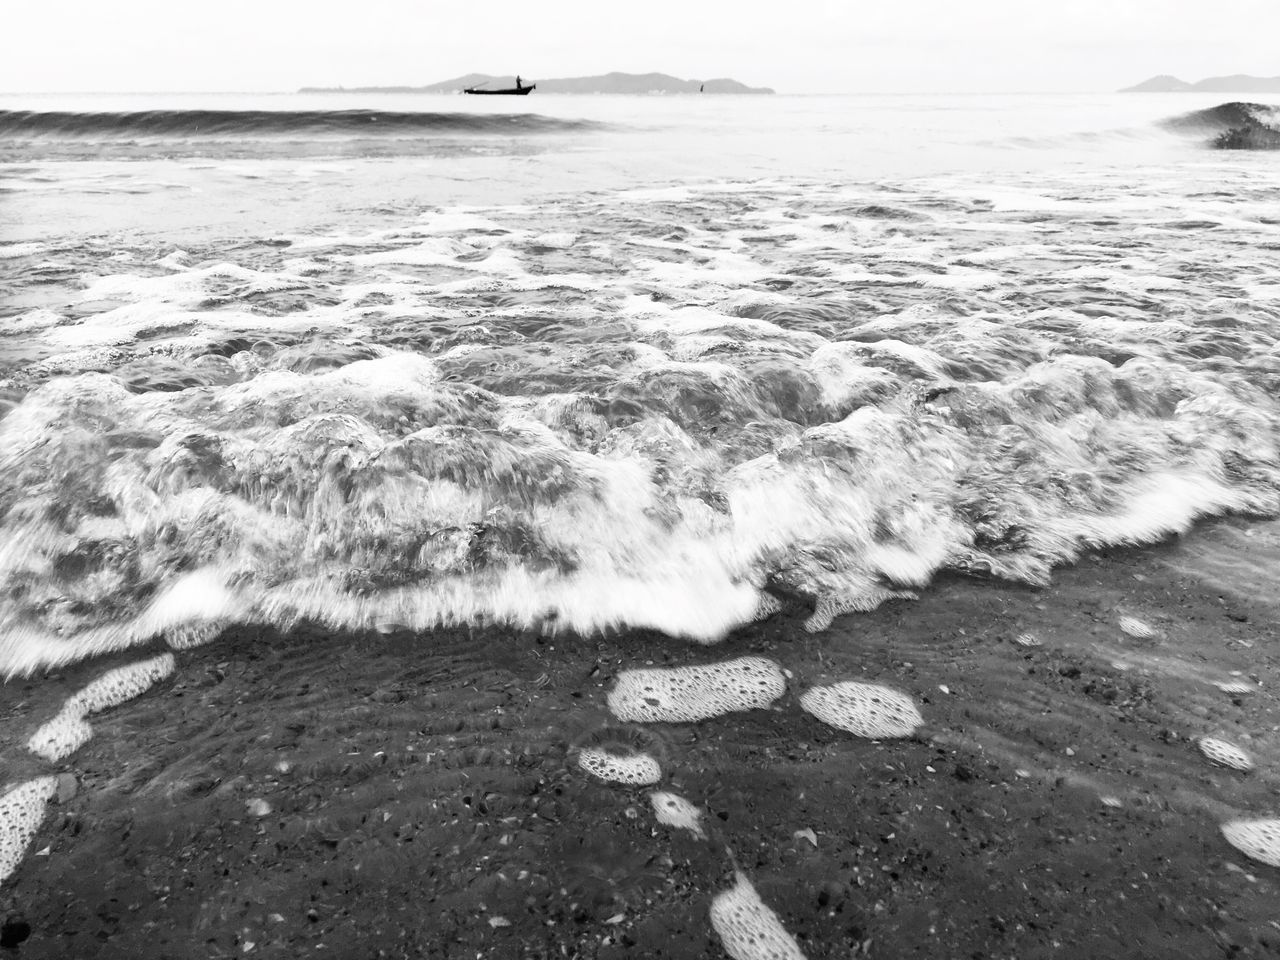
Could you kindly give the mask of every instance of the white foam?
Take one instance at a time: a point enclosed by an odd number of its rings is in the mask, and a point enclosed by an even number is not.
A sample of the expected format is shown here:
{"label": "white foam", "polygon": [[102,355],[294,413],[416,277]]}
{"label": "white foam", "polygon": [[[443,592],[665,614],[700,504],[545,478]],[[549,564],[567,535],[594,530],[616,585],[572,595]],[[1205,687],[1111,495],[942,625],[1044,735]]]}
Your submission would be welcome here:
{"label": "white foam", "polygon": [[618,719],[631,722],[689,722],[707,719],[732,712],[767,708],[785,692],[786,682],[781,670],[773,661],[760,657],[744,657],[716,664],[671,668],[647,668],[621,671],[607,699],[609,708]]}
{"label": "white foam", "polygon": [[531,246],[553,249],[567,249],[577,243],[578,235],[570,232],[551,232],[537,235],[528,240]]}
{"label": "white foam", "polygon": [[57,790],[57,777],[47,776],[34,779],[18,785],[0,798],[0,885],[9,878],[19,865],[45,814],[47,803]]}
{"label": "white foam", "polygon": [[1223,739],[1212,737],[1203,737],[1197,742],[1201,751],[1209,760],[1222,766],[1246,772],[1253,769],[1255,765],[1253,758],[1245,751],[1239,747]]}
{"label": "white foam", "polygon": [[39,308],[23,313],[8,317],[0,317],[0,331],[8,333],[24,333],[45,330],[58,325],[64,321],[64,316],[46,308]]}
{"label": "white foam", "polygon": [[20,242],[18,243],[0,243],[0,260],[7,259],[13,259],[40,254],[47,249],[43,244],[32,242]]}
{"label": "white foam", "polygon": [[641,753],[623,755],[600,748],[581,749],[578,759],[578,764],[580,768],[606,781],[631,785],[651,785],[661,780],[662,775],[659,763],[651,756]]}
{"label": "white foam", "polygon": [[752,884],[741,871],[735,871],[735,886],[713,898],[710,910],[711,922],[725,950],[733,960],[804,960],[804,956],[797,943],[786,930],[778,917],[762,900]]}
{"label": "white foam", "polygon": [[923,719],[913,700],[903,693],[881,685],[850,681],[846,681],[826,686],[816,686],[806,691],[800,698],[801,708],[825,723],[869,739],[880,739],[912,736],[923,723]]}
{"label": "white foam", "polygon": [[701,824],[701,810],[686,799],[670,792],[655,791],[650,796],[656,820],[661,824],[690,832],[699,839],[706,839],[706,834]]}
{"label": "white foam", "polygon": [[1280,867],[1280,819],[1233,820],[1220,826],[1224,837],[1231,845],[1251,858],[1274,867]]}
{"label": "white foam", "polygon": [[63,712],[74,717],[81,717],[117,706],[140,695],[156,683],[172,675],[176,666],[173,653],[165,653],[152,658],[109,670],[70,697],[63,708]]}
{"label": "white foam", "polygon": [[39,727],[29,740],[27,746],[30,751],[51,762],[58,762],[75,752],[92,738],[93,732],[92,727],[82,716],[64,709],[52,719]]}
{"label": "white foam", "polygon": [[224,262],[196,269],[181,270],[168,275],[148,277],[125,274],[101,276],[90,281],[80,298],[86,302],[99,300],[154,301],[192,305],[207,296],[216,281],[231,281],[245,284],[268,279],[267,275],[235,264]]}
{"label": "white foam", "polygon": [[1121,631],[1127,635],[1139,639],[1151,639],[1159,636],[1159,631],[1147,623],[1135,617],[1129,616],[1121,616],[1117,623]]}

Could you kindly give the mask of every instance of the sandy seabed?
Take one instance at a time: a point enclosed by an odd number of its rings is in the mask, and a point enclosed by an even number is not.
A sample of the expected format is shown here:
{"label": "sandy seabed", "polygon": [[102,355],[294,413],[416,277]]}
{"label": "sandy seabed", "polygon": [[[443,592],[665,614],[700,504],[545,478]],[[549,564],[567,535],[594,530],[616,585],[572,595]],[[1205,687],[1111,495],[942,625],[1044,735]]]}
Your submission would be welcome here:
{"label": "sandy seabed", "polygon": [[[824,634],[805,633],[801,602],[708,648],[646,632],[589,638],[515,633],[498,628],[382,636],[234,629],[213,644],[179,653],[177,674],[136,700],[94,718],[95,738],[61,764],[47,764],[24,749],[31,732],[101,671],[157,651],[139,651],[0,686],[0,777],[9,784],[47,773],[72,773],[16,873],[0,888],[1,956],[89,958],[712,958],[726,956],[709,923],[709,902],[741,868],[810,958],[1153,958],[1270,957],[1280,954],[1280,869],[1249,861],[1223,841],[1222,821],[1280,814],[1280,708],[1273,605],[1188,574],[1184,540],[1143,551],[1111,551],[1059,572],[1044,591],[958,578],[938,582],[918,601],[842,618]],[[688,725],[626,725],[611,720],[604,701],[613,676],[626,667],[702,663],[748,653],[772,658],[790,673],[787,693],[771,708]],[[868,679],[911,694],[927,724],[908,740],[868,742],[825,726],[799,709],[798,695],[813,682]],[[656,823],[646,789],[603,784],[576,767],[576,751],[588,744],[643,749],[661,761],[666,789],[703,807],[707,840]],[[1195,746],[1200,736],[1223,736],[1257,758],[1249,774],[1212,765]],[[1150,623],[1157,635],[1139,640],[1118,629],[1124,615]],[[1213,538],[1218,523],[1187,538]]]}

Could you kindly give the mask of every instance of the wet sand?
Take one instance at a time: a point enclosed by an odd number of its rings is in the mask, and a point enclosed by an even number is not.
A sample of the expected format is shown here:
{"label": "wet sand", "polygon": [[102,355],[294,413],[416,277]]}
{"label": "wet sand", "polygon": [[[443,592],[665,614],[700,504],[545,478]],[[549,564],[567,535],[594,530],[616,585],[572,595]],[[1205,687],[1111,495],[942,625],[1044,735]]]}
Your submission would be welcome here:
{"label": "wet sand", "polygon": [[[1242,524],[1223,523],[1154,549],[1110,551],[1058,572],[1044,591],[952,577],[934,585],[920,599],[841,618],[824,634],[806,634],[802,602],[709,648],[644,632],[590,638],[537,636],[496,628],[382,636],[235,629],[211,645],[179,653],[177,674],[138,699],[93,718],[95,738],[62,764],[47,764],[24,750],[25,738],[72,693],[106,669],[159,651],[143,650],[0,686],[2,780],[11,783],[48,772],[75,774],[75,795],[53,804],[22,865],[0,891],[3,956],[92,958],[353,957],[509,958],[693,958],[725,956],[707,920],[710,897],[730,883],[733,857],[810,957],[1153,958],[1266,957],[1280,955],[1280,870],[1247,860],[1220,837],[1223,820],[1280,813],[1280,732],[1275,607],[1191,575],[1205,544],[1238,535]],[[604,707],[611,678],[625,667],[698,663],[750,653],[773,658],[792,674],[788,692],[773,708],[689,725],[617,725]],[[927,722],[911,740],[870,743],[824,726],[798,709],[798,693],[815,681],[870,679],[911,693]],[[643,747],[663,762],[663,788],[704,806],[709,841],[656,824],[645,791],[595,782],[572,762],[579,746],[615,742]],[[1259,767],[1248,775],[1209,764],[1193,741],[1217,734],[1254,753]],[[1129,638],[1116,624],[1126,614],[1157,627],[1155,639]],[[1254,683],[1254,693],[1225,693],[1217,683]],[[1013,641],[1028,631],[1043,642],[1029,649]]]}

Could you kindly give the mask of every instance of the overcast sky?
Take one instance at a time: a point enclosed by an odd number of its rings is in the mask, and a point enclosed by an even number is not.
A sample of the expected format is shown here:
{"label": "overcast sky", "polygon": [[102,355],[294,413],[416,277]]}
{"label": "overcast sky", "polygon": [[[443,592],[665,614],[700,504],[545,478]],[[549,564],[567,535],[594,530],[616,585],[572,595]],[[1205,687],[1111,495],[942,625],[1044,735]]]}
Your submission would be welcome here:
{"label": "overcast sky", "polygon": [[668,73],[684,78],[730,77],[787,93],[856,92],[975,92],[1108,91],[1166,72],[1190,81],[1228,73],[1280,76],[1280,0],[788,0],[784,2],[700,0],[473,0],[207,0],[197,3],[174,0],[7,0],[0,50],[0,91],[288,91],[304,85],[419,85],[470,73],[519,73],[530,79],[586,75],[611,71]]}

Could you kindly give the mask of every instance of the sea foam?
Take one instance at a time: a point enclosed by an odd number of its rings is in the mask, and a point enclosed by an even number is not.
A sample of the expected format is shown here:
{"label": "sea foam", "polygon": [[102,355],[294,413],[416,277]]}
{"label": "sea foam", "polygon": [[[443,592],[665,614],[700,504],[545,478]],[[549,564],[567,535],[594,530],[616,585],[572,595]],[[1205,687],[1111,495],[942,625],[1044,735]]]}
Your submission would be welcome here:
{"label": "sea foam", "polygon": [[[1000,190],[958,177],[893,188],[766,181],[409,215],[376,229],[287,237],[288,246],[175,257],[138,247],[127,274],[110,257],[87,272],[76,313],[33,309],[8,322],[35,353],[6,373],[13,407],[0,423],[2,667],[9,674],[162,637],[213,636],[219,624],[320,622],[339,629],[494,622],[579,632],[640,626],[711,643],[758,616],[770,593],[796,597],[811,629],[925,588],[940,571],[953,570],[1037,584],[1091,547],[1155,542],[1213,514],[1280,512],[1278,301],[1242,298],[1242,288],[1280,282],[1265,258],[1226,264],[1190,228],[1202,216],[1244,250],[1273,228],[1222,200],[1185,197],[1185,222],[1168,219],[1169,198],[1142,184],[1025,178]],[[1110,225],[1121,215],[1143,231],[1140,249]]]}

